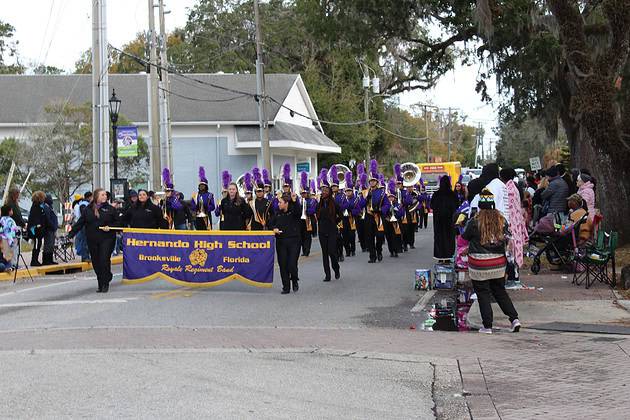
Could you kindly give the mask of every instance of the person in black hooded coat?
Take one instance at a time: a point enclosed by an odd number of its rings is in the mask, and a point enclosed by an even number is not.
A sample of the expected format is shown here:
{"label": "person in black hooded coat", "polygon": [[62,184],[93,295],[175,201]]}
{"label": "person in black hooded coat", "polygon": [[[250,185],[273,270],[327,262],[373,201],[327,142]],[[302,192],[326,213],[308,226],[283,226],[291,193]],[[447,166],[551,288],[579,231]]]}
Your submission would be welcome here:
{"label": "person in black hooded coat", "polygon": [[443,176],[440,180],[440,185],[439,190],[435,193],[431,199],[431,206],[433,213],[434,239],[434,258],[440,260],[444,260],[453,258],[455,251],[455,232],[453,222],[453,217],[458,207],[458,200],[456,195],[451,188],[450,176]]}

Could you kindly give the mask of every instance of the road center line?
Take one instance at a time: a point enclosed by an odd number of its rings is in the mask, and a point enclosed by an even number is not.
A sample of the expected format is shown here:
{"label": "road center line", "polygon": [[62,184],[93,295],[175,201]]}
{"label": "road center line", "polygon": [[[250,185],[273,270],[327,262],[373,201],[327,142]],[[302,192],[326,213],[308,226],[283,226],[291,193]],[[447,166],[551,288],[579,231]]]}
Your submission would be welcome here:
{"label": "road center line", "polygon": [[74,280],[64,281],[62,282],[54,283],[27,288],[12,291],[0,294],[0,297],[8,296],[20,293],[22,293],[30,291],[38,290],[51,287],[78,282],[81,280],[76,279]]}
{"label": "road center line", "polygon": [[75,305],[76,304],[103,304],[122,303],[126,303],[131,300],[135,300],[138,298],[131,298],[117,299],[112,299],[86,300],[77,300],[43,301],[21,302],[0,304],[0,308],[23,307],[51,306]]}

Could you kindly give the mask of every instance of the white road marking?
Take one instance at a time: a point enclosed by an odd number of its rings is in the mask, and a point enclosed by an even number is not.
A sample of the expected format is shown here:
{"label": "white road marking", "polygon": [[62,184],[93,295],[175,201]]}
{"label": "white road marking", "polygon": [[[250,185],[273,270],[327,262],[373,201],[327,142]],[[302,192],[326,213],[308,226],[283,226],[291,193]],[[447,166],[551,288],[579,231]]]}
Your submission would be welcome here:
{"label": "white road marking", "polygon": [[74,305],[77,304],[103,304],[122,303],[126,303],[131,300],[135,300],[138,298],[127,298],[123,299],[109,299],[87,300],[61,300],[41,301],[21,302],[0,304],[0,308],[23,307],[50,306]]}
{"label": "white road marking", "polygon": [[71,280],[62,282],[54,283],[43,285],[27,288],[16,290],[13,291],[0,294],[0,297],[9,296],[15,294],[20,293],[47,288],[61,285],[73,283],[81,281],[81,280],[76,279],[78,280]]}

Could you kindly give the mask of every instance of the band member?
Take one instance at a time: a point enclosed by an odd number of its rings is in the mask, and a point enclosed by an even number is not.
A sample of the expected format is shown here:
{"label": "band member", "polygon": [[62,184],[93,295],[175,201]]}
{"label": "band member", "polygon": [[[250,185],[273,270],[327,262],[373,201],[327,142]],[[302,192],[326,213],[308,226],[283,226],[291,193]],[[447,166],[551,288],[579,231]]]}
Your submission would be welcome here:
{"label": "band member", "polygon": [[252,230],[251,225],[253,220],[255,203],[253,195],[254,187],[253,176],[250,172],[246,172],[243,177],[243,187],[244,197],[246,205],[250,207],[251,212],[251,216],[246,222],[246,230]]}
{"label": "band member", "polygon": [[422,179],[420,179],[420,188],[419,203],[420,201],[419,208],[419,229],[426,229],[428,226],[428,215],[431,209],[430,204],[431,199],[430,195],[426,192],[426,188]]}
{"label": "band member", "polygon": [[[404,201],[407,193],[403,185],[403,178],[401,164],[397,162],[394,166],[394,171],[396,186],[396,190],[397,202],[400,206],[404,208]],[[400,227],[401,233],[401,240],[402,252],[407,252],[408,248],[406,243],[403,238],[405,230],[407,226],[407,222],[406,213],[403,213],[403,217],[398,221]]]}
{"label": "band member", "polygon": [[323,264],[325,275],[324,282],[331,281],[330,265],[332,265],[336,280],[340,278],[340,268],[337,256],[337,244],[338,224],[340,220],[340,210],[333,197],[328,182],[326,170],[323,168],[321,177],[319,181],[321,190],[321,197],[317,206],[318,232],[322,253]]}
{"label": "band member", "polygon": [[223,221],[224,217],[221,210],[221,203],[228,193],[228,188],[232,180],[232,176],[229,171],[225,170],[222,173],[222,196],[221,200],[215,209],[215,216],[219,218],[219,227],[221,230],[221,222]]}
{"label": "band member", "polygon": [[168,168],[164,168],[162,174],[163,186],[165,190],[165,196],[160,204],[163,214],[163,220],[161,228],[167,229],[186,230],[187,228],[187,222],[189,219],[189,210],[184,204],[179,192],[175,191],[172,179],[172,176]]}
{"label": "band member", "polygon": [[84,227],[86,228],[86,236],[92,264],[98,281],[98,293],[107,293],[112,279],[111,264],[111,257],[116,241],[116,233],[108,228],[120,226],[119,212],[107,202],[107,193],[102,189],[96,189],[93,194],[93,201],[83,208],[80,218],[73,226],[68,235],[69,239],[73,237]]}
{"label": "band member", "polygon": [[403,241],[404,247],[408,245],[411,249],[415,249],[415,234],[418,224],[418,208],[420,203],[417,192],[414,189],[414,185],[408,185],[406,188],[406,193],[403,200],[403,203],[405,211],[405,215],[402,223],[403,235]]}
{"label": "band member", "polygon": [[162,213],[159,207],[154,204],[149,198],[147,190],[141,189],[138,192],[138,200],[127,209],[124,214],[124,225],[133,228],[139,228],[158,229],[162,221]]}
{"label": "band member", "polygon": [[310,252],[314,230],[316,229],[315,216],[317,201],[309,197],[310,193],[308,174],[305,172],[300,172],[300,190],[301,198],[299,202],[301,215],[300,220],[300,225],[301,247],[303,256],[308,256]]}
{"label": "band member", "polygon": [[266,199],[271,203],[273,200],[274,196],[272,192],[272,183],[270,177],[269,171],[265,168],[263,168],[262,171],[262,175],[264,187],[264,194]]}
{"label": "band member", "polygon": [[[331,193],[334,198],[336,205],[343,211],[344,200],[345,196],[343,191],[340,191],[339,186],[338,173],[336,165],[333,164],[329,171],[329,178],[331,181],[330,185],[331,189]],[[337,253],[339,262],[344,262],[344,255],[343,220],[341,219],[338,226],[337,245]]]}
{"label": "band member", "polygon": [[[227,188],[227,194],[221,201],[219,208],[220,222],[220,230],[245,230],[246,228],[247,221],[253,216],[251,208],[239,194],[236,183],[230,182]],[[218,212],[215,209],[215,214]]]}
{"label": "band member", "polygon": [[199,179],[198,192],[193,194],[192,196],[190,208],[195,215],[194,224],[196,230],[212,230],[213,227],[211,214],[215,209],[215,203],[213,194],[208,190],[208,181],[205,174],[205,170],[203,166],[199,166]]}
{"label": "band member", "polygon": [[278,205],[279,197],[283,194],[291,194],[292,191],[293,181],[291,178],[291,167],[289,162],[285,162],[282,169],[282,178],[283,182],[282,191],[276,194],[272,201],[272,210],[275,214],[279,209]]}
{"label": "band member", "polygon": [[278,259],[278,263],[282,281],[282,294],[288,294],[292,285],[294,293],[299,290],[298,263],[301,242],[300,241],[300,212],[296,194],[291,194],[285,193],[278,199],[279,211],[273,215],[269,224],[276,235],[276,250]]}
{"label": "band member", "polygon": [[253,217],[251,220],[251,230],[254,231],[267,230],[269,221],[271,216],[271,202],[265,197],[264,188],[264,182],[259,168],[256,167],[252,169],[252,174],[254,179],[255,189],[255,198],[250,205],[252,207]]}
{"label": "band member", "polygon": [[383,204],[381,209],[385,233],[388,249],[390,253],[390,257],[398,258],[398,254],[402,251],[402,242],[400,225],[400,221],[404,215],[404,209],[397,199],[398,193],[398,189],[396,184],[396,180],[393,178],[388,182],[387,195],[387,199]]}
{"label": "band member", "polygon": [[365,224],[365,238],[369,255],[369,263],[375,263],[377,260],[382,262],[382,247],[384,240],[384,227],[382,219],[381,210],[385,200],[385,193],[384,188],[379,185],[378,163],[374,159],[370,161],[369,189],[363,192],[366,201]]}
{"label": "band member", "polygon": [[365,197],[367,196],[367,192],[369,188],[368,181],[368,176],[365,170],[365,166],[362,162],[357,165],[357,180],[358,182],[356,194],[362,201],[362,207],[360,217],[356,217],[357,234],[362,253],[367,251],[367,246],[365,236]]}
{"label": "band member", "polygon": [[344,190],[345,196],[343,202],[343,230],[342,235],[344,242],[344,247],[346,252],[346,256],[356,256],[356,222],[360,217],[363,208],[362,201],[354,192],[354,186],[352,177],[352,173],[348,171],[344,174],[346,186]]}

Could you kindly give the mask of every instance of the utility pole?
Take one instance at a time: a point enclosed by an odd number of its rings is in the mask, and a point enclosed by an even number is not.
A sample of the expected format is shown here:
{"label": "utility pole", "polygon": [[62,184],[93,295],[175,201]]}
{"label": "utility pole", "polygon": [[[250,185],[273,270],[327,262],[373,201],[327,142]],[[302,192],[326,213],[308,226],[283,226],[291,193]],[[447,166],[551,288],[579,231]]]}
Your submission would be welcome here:
{"label": "utility pole", "polygon": [[[367,142],[366,163],[370,162],[371,154],[371,147],[369,139],[369,124],[366,122],[369,121],[369,75],[364,78],[363,87],[364,85],[364,120],[366,121],[365,125],[366,129],[366,136],[365,141]],[[365,80],[367,80],[367,87],[365,81]]]}
{"label": "utility pole", "polygon": [[427,163],[430,163],[430,148],[429,127],[429,114],[427,110],[427,105],[423,105],[424,109],[425,127],[426,146],[427,158]]}
{"label": "utility pole", "polygon": [[167,37],[165,25],[165,14],[170,13],[165,11],[164,6],[164,0],[159,0],[159,4],[160,46],[161,87],[160,102],[160,129],[162,160],[165,166],[173,168],[172,146],[169,99],[170,95],[170,87],[168,71],[167,44]]}
{"label": "utility pole", "polygon": [[150,69],[150,99],[149,103],[150,107],[148,115],[149,117],[149,128],[151,143],[150,155],[151,167],[151,184],[154,191],[161,191],[161,155],[159,121],[159,101],[157,55],[157,40],[155,28],[155,23],[154,4],[153,0],[148,0],[149,22]]}
{"label": "utility pole", "polygon": [[481,122],[478,122],[478,125],[476,133],[475,150],[475,160],[474,164],[476,169],[478,166],[478,159],[479,155],[478,151],[479,151],[480,140],[482,139],[481,134]]}
{"label": "utility pole", "polygon": [[99,142],[98,146],[100,155],[99,164],[99,184],[95,187],[109,189],[110,175],[110,132],[109,128],[108,77],[109,58],[107,52],[107,5],[106,0],[99,0],[98,21],[98,67],[92,71],[97,73],[98,101],[98,118]]}
{"label": "utility pole", "polygon": [[92,69],[92,113],[93,169],[92,189],[96,189],[102,185],[100,175],[101,158],[100,147],[100,95],[99,84],[101,64],[100,63],[100,0],[94,0],[92,4],[92,49],[91,53]]}
{"label": "utility pole", "polygon": [[266,93],[264,70],[262,32],[259,9],[259,0],[253,0],[256,31],[255,30],[257,59],[256,60],[256,70],[257,92],[259,115],[260,138],[261,146],[261,157],[264,168],[268,168],[273,176],[273,170],[271,167],[271,156],[268,129],[268,124],[266,104],[267,100]]}
{"label": "utility pole", "polygon": [[450,162],[451,160],[451,153],[452,133],[452,128],[451,111],[451,107],[449,107],[448,110],[448,160],[446,161]]}

